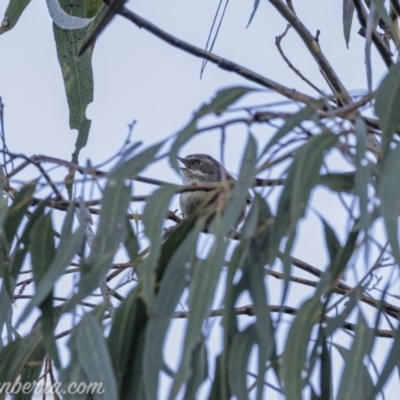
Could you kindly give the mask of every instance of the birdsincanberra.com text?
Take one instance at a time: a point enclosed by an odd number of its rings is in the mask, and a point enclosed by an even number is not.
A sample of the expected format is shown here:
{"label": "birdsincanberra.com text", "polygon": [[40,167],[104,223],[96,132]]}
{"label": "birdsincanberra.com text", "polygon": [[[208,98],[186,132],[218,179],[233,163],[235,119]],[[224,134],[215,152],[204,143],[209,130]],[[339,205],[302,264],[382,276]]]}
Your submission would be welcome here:
{"label": "birdsincanberra.com text", "polygon": [[53,393],[62,394],[103,394],[105,390],[102,382],[71,382],[66,386],[59,382],[49,383],[42,380],[38,381],[35,380],[31,382],[21,382],[21,376],[18,376],[15,382],[0,382],[0,394],[16,394],[20,393],[25,394],[55,394]]}

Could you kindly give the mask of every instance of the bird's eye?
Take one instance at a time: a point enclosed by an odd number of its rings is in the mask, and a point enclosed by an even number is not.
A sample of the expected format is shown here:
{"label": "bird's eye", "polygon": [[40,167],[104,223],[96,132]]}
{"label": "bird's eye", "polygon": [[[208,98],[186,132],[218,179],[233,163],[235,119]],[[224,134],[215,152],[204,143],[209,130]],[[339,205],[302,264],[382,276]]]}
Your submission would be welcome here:
{"label": "bird's eye", "polygon": [[197,166],[201,166],[202,165],[202,161],[198,161],[196,162]]}

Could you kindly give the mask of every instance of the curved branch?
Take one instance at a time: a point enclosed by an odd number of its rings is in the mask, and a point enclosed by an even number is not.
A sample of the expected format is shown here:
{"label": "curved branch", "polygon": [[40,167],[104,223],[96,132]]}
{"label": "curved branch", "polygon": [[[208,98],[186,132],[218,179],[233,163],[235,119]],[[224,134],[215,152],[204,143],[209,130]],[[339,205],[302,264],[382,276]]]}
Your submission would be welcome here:
{"label": "curved branch", "polygon": [[286,87],[255,72],[243,66],[204,50],[180,39],[170,34],[133,12],[124,7],[119,14],[135,24],[140,28],[142,28],[158,37],[172,46],[180,49],[199,58],[205,59],[224,70],[235,73],[250,81],[272,90],[290,99],[306,104],[313,104],[317,101],[314,98],[290,88]]}
{"label": "curved branch", "polygon": [[301,38],[320,68],[323,75],[332,89],[336,97],[345,104],[349,104],[353,102],[351,97],[323,53],[317,41],[290,8],[280,0],[269,0],[271,4],[275,7],[290,25],[294,28]]}

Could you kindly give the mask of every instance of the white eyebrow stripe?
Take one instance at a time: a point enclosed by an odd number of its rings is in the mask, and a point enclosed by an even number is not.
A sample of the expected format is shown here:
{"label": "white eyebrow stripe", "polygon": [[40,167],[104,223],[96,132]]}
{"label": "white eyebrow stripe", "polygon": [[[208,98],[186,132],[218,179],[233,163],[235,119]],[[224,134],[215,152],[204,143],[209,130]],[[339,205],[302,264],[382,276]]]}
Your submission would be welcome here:
{"label": "white eyebrow stripe", "polygon": [[198,170],[192,170],[189,172],[193,175],[204,176],[204,173]]}

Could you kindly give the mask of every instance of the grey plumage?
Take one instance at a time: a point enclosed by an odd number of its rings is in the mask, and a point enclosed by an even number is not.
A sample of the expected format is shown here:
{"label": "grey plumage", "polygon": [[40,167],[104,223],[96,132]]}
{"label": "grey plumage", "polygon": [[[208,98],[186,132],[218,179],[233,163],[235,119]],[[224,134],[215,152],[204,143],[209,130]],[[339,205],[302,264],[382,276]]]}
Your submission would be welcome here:
{"label": "grey plumage", "polygon": [[[183,184],[187,185],[196,184],[203,184],[219,182],[226,180],[234,180],[234,179],[219,162],[209,155],[203,154],[192,154],[183,158],[177,157],[185,165],[181,170],[182,172]],[[206,206],[206,201],[212,202],[216,197],[211,198],[209,192],[204,191],[182,192],[179,199],[180,203],[180,207],[184,218],[188,218],[191,216],[202,207]],[[252,199],[249,192],[246,201],[247,205],[251,204]],[[246,205],[241,214],[239,223],[243,220],[245,213]]]}

